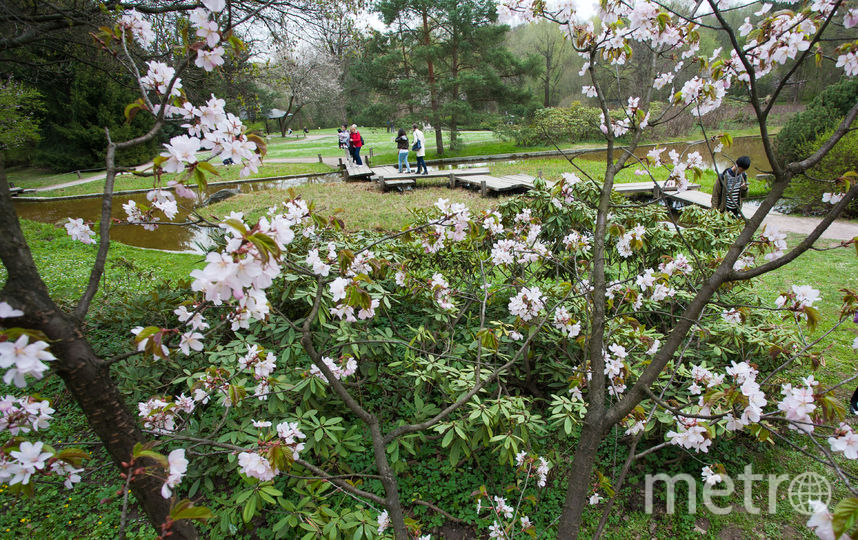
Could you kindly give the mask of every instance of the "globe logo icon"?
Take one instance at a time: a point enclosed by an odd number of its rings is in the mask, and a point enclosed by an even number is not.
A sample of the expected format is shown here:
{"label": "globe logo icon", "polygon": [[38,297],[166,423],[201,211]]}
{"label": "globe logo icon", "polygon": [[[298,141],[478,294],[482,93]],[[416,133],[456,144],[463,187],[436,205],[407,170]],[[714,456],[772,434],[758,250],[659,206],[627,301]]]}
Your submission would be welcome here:
{"label": "globe logo icon", "polygon": [[790,483],[788,489],[788,494],[790,503],[795,511],[805,515],[809,515],[813,514],[813,509],[808,502],[814,500],[820,501],[827,506],[831,498],[831,487],[827,479],[813,472],[805,472],[794,478]]}

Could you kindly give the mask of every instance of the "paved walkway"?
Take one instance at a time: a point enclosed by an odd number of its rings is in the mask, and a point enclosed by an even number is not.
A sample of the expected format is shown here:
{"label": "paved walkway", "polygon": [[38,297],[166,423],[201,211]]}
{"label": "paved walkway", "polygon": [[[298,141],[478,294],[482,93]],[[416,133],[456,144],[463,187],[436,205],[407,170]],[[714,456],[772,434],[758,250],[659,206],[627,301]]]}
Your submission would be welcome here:
{"label": "paved walkway", "polygon": [[[812,232],[815,227],[822,220],[819,218],[790,216],[774,212],[771,212],[764,220],[763,224],[771,224],[777,227],[783,232],[788,232],[806,235]],[[842,220],[837,220],[829,226],[820,238],[836,240],[850,240],[858,236],[858,223]]]}
{"label": "paved walkway", "polygon": [[[45,186],[34,188],[34,191],[40,192],[47,191],[69,187],[84,184],[95,181],[106,179],[106,172],[103,172],[96,175],[89,177],[69,182],[47,186]],[[134,170],[142,171],[153,166],[153,162],[149,162],[138,166]]]}

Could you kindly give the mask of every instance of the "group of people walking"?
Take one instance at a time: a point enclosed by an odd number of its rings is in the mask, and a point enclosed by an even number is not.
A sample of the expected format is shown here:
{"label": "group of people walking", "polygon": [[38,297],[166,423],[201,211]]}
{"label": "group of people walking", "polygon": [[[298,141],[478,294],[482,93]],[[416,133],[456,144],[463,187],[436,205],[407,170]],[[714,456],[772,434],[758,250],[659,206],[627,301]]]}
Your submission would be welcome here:
{"label": "group of people walking", "polygon": [[[409,138],[404,128],[400,128],[394,141],[398,149],[398,169],[401,174],[404,167],[407,173],[411,173],[411,167],[407,157],[411,149],[415,152],[417,164],[416,174],[429,174],[425,162],[425,138],[423,133],[415,122],[412,126],[413,140],[409,150]],[[352,160],[357,165],[363,165],[360,151],[365,142],[354,123],[349,127],[344,123],[338,130],[338,143],[340,149],[347,149]]]}
{"label": "group of people walking", "polygon": [[360,154],[360,150],[365,143],[355,124],[353,124],[349,128],[345,123],[338,130],[338,141],[340,149],[347,149],[351,158],[357,166],[363,164]]}
{"label": "group of people walking", "polygon": [[[422,132],[416,124],[412,124],[413,136],[413,143],[410,148],[411,150],[415,151],[417,166],[416,174],[428,174],[428,170],[425,163],[425,138]],[[400,128],[394,141],[397,145],[398,151],[398,170],[402,174],[404,165],[407,173],[411,173],[411,168],[408,158],[409,150],[409,139],[404,128]]]}

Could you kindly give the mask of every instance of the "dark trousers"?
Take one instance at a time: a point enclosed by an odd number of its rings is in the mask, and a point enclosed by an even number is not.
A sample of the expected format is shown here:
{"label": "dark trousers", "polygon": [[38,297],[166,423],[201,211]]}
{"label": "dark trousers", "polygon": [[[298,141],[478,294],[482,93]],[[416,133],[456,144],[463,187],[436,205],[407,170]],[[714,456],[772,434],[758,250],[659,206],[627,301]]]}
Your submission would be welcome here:
{"label": "dark trousers", "polygon": [[426,166],[424,156],[418,156],[416,157],[417,163],[417,174],[421,174],[421,166],[423,171],[423,172],[428,173],[428,170]]}
{"label": "dark trousers", "polygon": [[362,165],[362,161],[360,155],[360,147],[352,147],[349,149],[353,160],[357,165]]}

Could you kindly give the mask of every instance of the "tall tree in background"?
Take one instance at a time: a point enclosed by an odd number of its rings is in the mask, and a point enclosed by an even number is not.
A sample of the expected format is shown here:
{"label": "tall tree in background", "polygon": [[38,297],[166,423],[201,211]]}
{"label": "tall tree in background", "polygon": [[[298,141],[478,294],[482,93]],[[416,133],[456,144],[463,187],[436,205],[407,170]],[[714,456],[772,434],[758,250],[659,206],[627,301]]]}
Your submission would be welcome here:
{"label": "tall tree in background", "polygon": [[[406,3],[399,0],[386,0],[377,5],[390,29],[385,35],[389,49],[383,64],[391,70],[386,76],[377,73],[375,80],[383,80],[381,84],[395,91],[395,95],[402,100],[404,91],[411,92],[411,103],[428,103],[436,133],[436,144],[439,155],[443,154],[442,125],[448,126],[451,132],[451,145],[456,146],[458,126],[476,121],[480,114],[496,107],[518,106],[532,101],[532,96],[522,85],[523,77],[537,70],[536,58],[518,59],[505,48],[503,43],[508,26],[497,25],[496,4],[491,0],[470,0],[462,2],[446,0],[429,5]],[[413,70],[418,75],[420,84],[415,86],[407,75]]]}
{"label": "tall tree in background", "polygon": [[[427,86],[431,111],[431,121],[435,128],[436,144],[436,150],[440,156],[444,154],[444,147],[441,126],[438,78],[436,71],[436,63],[441,53],[437,46],[435,33],[437,28],[436,3],[423,0],[412,2],[404,0],[381,0],[376,6],[386,25],[391,26],[395,21],[401,40],[409,36],[414,42],[410,50],[426,67],[424,80]],[[414,20],[418,23],[412,27]]]}
{"label": "tall tree in background", "polygon": [[540,59],[541,69],[534,77],[535,86],[542,96],[542,106],[547,107],[559,105],[562,99],[572,93],[579,94],[580,88],[573,89],[572,78],[576,80],[580,78],[577,74],[583,61],[575,53],[571,45],[556,25],[544,20],[527,25],[522,25],[510,31],[507,40],[507,45],[520,56],[536,55]]}

